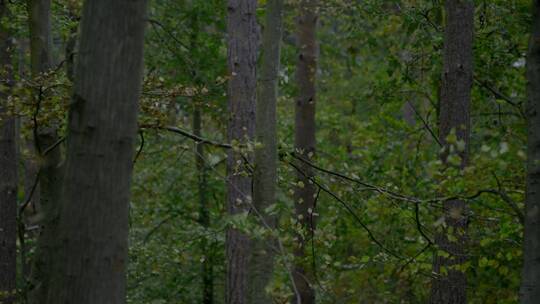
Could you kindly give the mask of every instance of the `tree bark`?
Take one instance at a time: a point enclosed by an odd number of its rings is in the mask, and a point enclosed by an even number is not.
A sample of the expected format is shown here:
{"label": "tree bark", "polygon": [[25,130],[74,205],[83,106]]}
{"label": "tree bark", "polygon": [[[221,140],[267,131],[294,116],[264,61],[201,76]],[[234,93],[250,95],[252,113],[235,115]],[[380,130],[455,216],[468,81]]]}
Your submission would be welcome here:
{"label": "tree bark", "polygon": [[[0,70],[0,79],[5,89],[0,90],[0,198],[0,303],[10,304],[15,302],[16,294],[16,244],[17,226],[16,222],[17,214],[17,197],[18,175],[17,169],[18,159],[16,134],[16,122],[14,117],[9,114],[9,110],[8,99],[13,73],[12,57],[13,47],[10,34],[6,28],[0,27],[0,63],[2,68]],[[9,16],[7,1],[0,1],[0,19]]]}
{"label": "tree bark", "polygon": [[140,94],[143,62],[143,43],[147,0],[116,1],[102,0],[93,0],[84,2],[82,17],[80,43],[75,74],[74,94],[69,112],[66,160],[58,230],[59,244],[51,266],[51,277],[46,304],[66,303],[89,304],[100,303],[109,304],[126,303],[126,270],[128,243],[128,214],[134,145],[136,137],[138,104]]}
{"label": "tree bark", "polygon": [[[315,139],[316,125],[315,121],[316,87],[317,53],[316,31],[318,19],[317,6],[319,0],[301,0],[299,4],[298,29],[298,43],[299,51],[296,74],[298,89],[298,96],[295,109],[295,152],[305,159],[311,160],[315,155],[316,137]],[[295,250],[296,262],[293,276],[295,284],[300,295],[302,304],[310,304],[315,303],[315,292],[311,284],[313,274],[307,265],[305,252],[308,241],[315,231],[315,220],[312,215],[315,205],[316,187],[309,179],[314,176],[313,169],[302,162],[299,166],[302,172],[298,174],[297,179],[298,185],[295,189],[295,207],[297,219],[303,232],[298,235],[299,243]]]}
{"label": "tree bark", "polygon": [[[56,241],[57,233],[56,229],[62,181],[61,154],[60,146],[51,150],[46,154],[42,153],[49,147],[53,146],[58,140],[57,127],[59,123],[58,119],[53,119],[48,126],[34,126],[37,131],[37,136],[34,140],[35,150],[43,161],[39,165],[38,171],[39,177],[39,208],[40,216],[43,220],[39,223],[41,227],[30,277],[29,303],[43,303],[47,294],[50,271],[48,267],[51,256],[55,254],[52,244]],[[31,66],[32,75],[35,79],[44,73],[48,72],[52,65],[51,10],[51,0],[28,0],[27,4],[29,19]],[[44,102],[40,98],[48,98],[43,94],[37,91],[37,103]]]}
{"label": "tree bark", "polygon": [[528,102],[526,111],[528,134],[526,191],[525,206],[525,218],[523,248],[523,260],[522,279],[520,291],[520,300],[522,304],[528,304],[537,303],[540,298],[540,186],[540,1],[533,0],[533,19],[532,28],[527,57]]}
{"label": "tree bark", "polygon": [[[439,124],[439,137],[445,149],[441,156],[443,162],[448,166],[452,166],[447,161],[450,149],[453,144],[447,141],[448,136],[454,131],[458,141],[464,141],[465,147],[461,152],[457,148],[457,153],[461,158],[460,168],[467,166],[470,135],[470,103],[473,80],[473,46],[474,24],[474,3],[470,0],[447,0],[445,6],[447,23],[445,33],[442,84]],[[436,234],[435,241],[439,249],[445,252],[447,257],[437,254],[434,258],[433,270],[435,277],[432,282],[430,303],[442,304],[447,303],[467,303],[466,288],[467,284],[465,272],[456,268],[465,263],[467,259],[467,239],[468,210],[465,200],[452,200],[443,202],[446,229]]]}
{"label": "tree bark", "polygon": [[35,77],[51,68],[52,62],[52,45],[50,12],[51,0],[27,0],[27,5],[29,20],[31,58],[31,67],[33,76]]}
{"label": "tree bark", "polygon": [[[278,92],[278,78],[280,63],[282,28],[283,0],[268,0],[266,6],[266,17],[262,45],[263,53],[260,73],[258,83],[258,90],[256,110],[256,142],[261,146],[255,148],[254,158],[253,189],[253,203],[262,226],[268,229],[275,229],[277,220],[275,216],[267,213],[265,209],[276,203],[277,169],[277,144],[276,111]],[[250,303],[270,304],[274,301],[265,290],[272,277],[276,242],[272,237],[266,237],[262,239],[253,240],[249,271],[250,295]]]}
{"label": "tree bark", "polygon": [[[253,140],[254,136],[256,92],[257,27],[256,18],[257,0],[228,0],[227,32],[228,36],[228,66],[230,77],[228,88],[228,110],[229,114],[228,137],[229,142],[243,144]],[[228,228],[226,237],[227,259],[227,273],[226,304],[247,304],[248,294],[248,263],[250,248],[249,236],[233,228]],[[228,187],[228,214],[233,215],[249,212],[252,201],[252,179],[249,170],[250,152],[243,156],[241,151],[232,148],[228,153],[227,165]]]}

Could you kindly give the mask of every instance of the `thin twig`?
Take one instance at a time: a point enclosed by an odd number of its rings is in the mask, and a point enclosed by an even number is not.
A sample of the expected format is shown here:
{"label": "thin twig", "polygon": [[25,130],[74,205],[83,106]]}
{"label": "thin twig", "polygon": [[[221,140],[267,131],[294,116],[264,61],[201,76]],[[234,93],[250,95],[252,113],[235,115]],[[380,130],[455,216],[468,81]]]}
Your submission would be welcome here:
{"label": "thin twig", "polygon": [[134,158],[133,163],[134,164],[135,164],[143,150],[145,143],[144,133],[142,129],[139,130],[140,141],[140,145],[138,150]]}
{"label": "thin twig", "polygon": [[291,162],[288,163],[301,174],[303,175],[310,181],[314,184],[321,190],[328,194],[340,203],[355,219],[359,224],[367,233],[369,238],[378,246],[384,251],[392,256],[397,258],[401,260],[403,258],[393,251],[389,249],[380,242],[374,235],[367,225],[363,223],[362,219],[358,216],[350,206],[338,196],[330,190],[318,182],[312,177],[306,174],[297,166]]}
{"label": "thin twig", "polygon": [[518,109],[519,112],[522,117],[525,117],[525,113],[524,115],[522,107],[522,102],[514,100],[501,92],[497,89],[493,87],[487,82],[478,78],[479,77],[475,76],[473,78],[475,82],[476,82],[482,87],[486,89],[490,92],[497,98],[503,100],[512,106]]}
{"label": "thin twig", "polygon": [[502,200],[504,201],[512,208],[522,225],[524,225],[525,222],[523,213],[515,201],[510,198],[510,197],[503,188],[502,185],[495,172],[492,172],[493,175],[495,179],[499,190],[498,193]]}
{"label": "thin twig", "polygon": [[64,142],[66,138],[64,137],[63,137],[59,139],[54,143],[43,151],[42,155],[44,156],[47,155],[62,143]]}
{"label": "thin twig", "polygon": [[411,108],[412,108],[415,113],[415,114],[422,122],[426,130],[429,132],[433,139],[437,142],[440,147],[444,147],[443,146],[439,138],[438,137],[429,125],[428,123],[423,117],[417,110],[415,106],[409,101],[407,101],[407,102]]}
{"label": "thin twig", "polygon": [[[193,134],[185,130],[175,127],[171,126],[159,127],[158,125],[157,129],[167,130],[168,131],[182,135],[191,139],[195,141],[200,144],[206,144],[228,149],[231,149],[232,147],[233,146],[227,143],[221,143],[210,140]],[[141,128],[146,128],[146,126],[141,126]]]}

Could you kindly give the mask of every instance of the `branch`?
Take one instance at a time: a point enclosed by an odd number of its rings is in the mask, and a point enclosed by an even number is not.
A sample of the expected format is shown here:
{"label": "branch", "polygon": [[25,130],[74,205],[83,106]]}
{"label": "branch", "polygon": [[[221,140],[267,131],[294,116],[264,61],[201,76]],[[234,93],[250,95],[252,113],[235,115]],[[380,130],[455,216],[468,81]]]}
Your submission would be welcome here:
{"label": "branch", "polygon": [[427,245],[411,258],[408,260],[400,267],[398,272],[396,273],[401,273],[407,266],[413,262],[428,249],[433,245],[432,243],[428,243]]}
{"label": "branch", "polygon": [[415,106],[409,101],[407,101],[407,102],[413,110],[414,111],[416,116],[421,120],[424,126],[440,147],[444,147],[443,146],[437,135],[434,132],[428,123],[418,111],[417,111]]}
{"label": "branch", "polygon": [[[201,144],[206,144],[210,145],[227,149],[231,149],[232,147],[233,146],[227,143],[221,143],[217,142],[201,137],[182,129],[175,127],[171,126],[167,126],[163,127],[157,126],[158,127],[153,127],[155,128],[168,131],[182,135],[195,141],[196,143]],[[143,129],[146,128],[153,128],[150,126],[143,125],[139,127]]]}
{"label": "branch", "polygon": [[[361,185],[369,189],[377,192],[381,194],[390,196],[392,198],[413,203],[419,203],[424,201],[416,198],[410,197],[396,193],[385,188],[370,184],[362,181],[356,178],[350,177],[343,174],[326,169],[318,166],[293,152],[288,154],[292,157],[317,170],[324,173],[339,177],[339,178],[353,182]],[[437,201],[441,201],[438,198]]]}
{"label": "branch", "polygon": [[510,97],[507,96],[501,92],[497,89],[493,87],[487,82],[480,79],[476,76],[473,76],[474,81],[476,82],[482,87],[486,89],[494,95],[495,97],[505,101],[512,106],[518,108],[518,109],[523,118],[524,117],[524,113],[522,111],[522,107],[521,109],[522,102],[516,101]]}
{"label": "branch", "polygon": [[[356,178],[350,177],[341,173],[322,168],[309,161],[293,152],[291,153],[283,153],[282,155],[288,155],[321,172],[338,177],[345,180],[356,183],[365,187],[369,190],[375,191],[382,195],[386,195],[390,198],[415,204],[426,203],[428,204],[460,199],[467,200],[475,199],[483,194],[492,194],[500,196],[515,212],[521,223],[524,223],[524,216],[515,202],[509,197],[507,193],[503,191],[499,184],[499,190],[489,189],[482,189],[473,194],[468,196],[458,195],[427,199],[421,199],[400,194],[381,187],[364,182]],[[155,128],[165,130],[182,135],[195,141],[201,144],[206,144],[227,149],[231,149],[232,145],[225,143],[220,143],[198,136],[179,128],[170,126],[158,127]],[[423,237],[428,241],[429,239],[426,234],[420,231]],[[330,191],[325,188],[321,188],[325,192]],[[149,128],[149,126],[141,126],[141,128]],[[320,185],[316,182],[313,183]],[[288,163],[292,165],[289,161]]]}
{"label": "branch", "polygon": [[57,147],[63,142],[65,141],[66,137],[63,137],[59,139],[54,143],[43,151],[42,155],[44,156],[51,152],[52,151]]}
{"label": "branch", "polygon": [[401,260],[403,258],[393,251],[384,246],[375,236],[366,224],[364,224],[362,220],[347,203],[330,190],[321,184],[316,181],[313,177],[308,175],[304,172],[296,165],[290,162],[287,163],[290,165],[305,177],[319,188],[319,189],[328,194],[340,203],[354,218],[359,224],[367,233],[369,238],[378,246],[384,251],[390,255],[396,258]]}
{"label": "branch", "polygon": [[435,24],[433,22],[430,18],[429,16],[430,10],[426,10],[422,12],[417,13],[420,15],[424,17],[424,18],[428,23],[431,26],[438,32],[442,32],[441,28]]}
{"label": "branch", "polygon": [[135,164],[143,150],[145,143],[144,133],[143,130],[139,130],[140,142],[140,146],[134,158],[133,163],[134,164]]}
{"label": "branch", "polygon": [[19,209],[19,213],[18,214],[19,218],[22,218],[22,215],[27,207],[30,203],[34,194],[39,183],[39,179],[41,174],[41,170],[38,170],[33,184],[29,194],[24,203],[23,203]]}
{"label": "branch", "polygon": [[422,225],[420,221],[419,210],[419,203],[416,203],[415,206],[415,219],[417,226],[417,228],[419,232],[426,241],[427,241],[428,245],[431,245],[435,243],[427,236],[422,227]]}
{"label": "branch", "polygon": [[519,207],[515,201],[513,201],[503,188],[496,174],[493,171],[493,175],[496,181],[499,191],[496,192],[501,198],[504,201],[511,207],[520,221],[523,226],[525,222],[524,218],[524,215]]}

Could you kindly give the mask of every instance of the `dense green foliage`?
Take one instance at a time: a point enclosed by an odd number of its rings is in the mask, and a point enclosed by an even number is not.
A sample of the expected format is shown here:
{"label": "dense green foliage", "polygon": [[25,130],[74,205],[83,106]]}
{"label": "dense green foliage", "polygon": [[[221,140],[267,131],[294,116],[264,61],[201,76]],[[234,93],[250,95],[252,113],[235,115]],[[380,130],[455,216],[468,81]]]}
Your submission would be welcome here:
{"label": "dense green foliage", "polygon": [[[327,0],[320,5],[317,130],[317,183],[321,189],[314,214],[318,222],[306,263],[314,265],[317,273],[316,289],[319,303],[425,303],[428,296],[433,254],[437,249],[430,243],[436,230],[441,228],[441,199],[448,197],[463,197],[470,206],[470,257],[465,269],[468,277],[470,303],[513,303],[517,301],[520,277],[522,225],[517,214],[523,208],[525,147],[526,141],[524,112],[525,88],[525,58],[530,20],[530,0],[480,0],[476,1],[471,154],[470,165],[464,170],[449,168],[443,172],[439,154],[437,114],[439,95],[444,19],[443,0]],[[225,285],[224,232],[227,225],[233,225],[257,237],[269,232],[253,223],[248,216],[227,217],[225,210],[225,150],[207,144],[205,157],[210,220],[208,228],[200,224],[195,146],[193,140],[160,128],[172,125],[187,131],[192,128],[192,113],[197,106],[203,113],[203,137],[218,142],[226,142],[226,70],[225,3],[217,0],[155,1],[150,2],[145,54],[146,64],[140,120],[140,144],[136,160],[132,196],[128,303],[199,303],[201,296],[201,262],[209,259],[214,264],[215,301],[222,304]],[[295,0],[288,0],[286,8],[278,114],[280,153],[278,203],[270,209],[281,217],[277,234],[286,248],[278,257],[273,283],[268,288],[278,303],[286,303],[292,294],[288,273],[297,229],[292,198],[296,159],[292,158],[295,91]],[[18,85],[14,95],[14,110],[24,116],[25,135],[31,133],[36,105],[35,86],[49,88],[37,117],[38,124],[63,115],[69,100],[69,82],[61,68],[39,79],[30,80],[24,70],[26,63],[24,46],[20,49]],[[76,25],[79,1],[61,0],[53,8],[55,38],[65,42]],[[12,25],[22,46],[27,33],[24,4],[13,4],[13,18],[1,21]],[[449,136],[455,150],[461,149],[464,144]],[[259,18],[265,15],[265,1],[260,0]],[[200,244],[204,241],[212,249],[202,252]]]}

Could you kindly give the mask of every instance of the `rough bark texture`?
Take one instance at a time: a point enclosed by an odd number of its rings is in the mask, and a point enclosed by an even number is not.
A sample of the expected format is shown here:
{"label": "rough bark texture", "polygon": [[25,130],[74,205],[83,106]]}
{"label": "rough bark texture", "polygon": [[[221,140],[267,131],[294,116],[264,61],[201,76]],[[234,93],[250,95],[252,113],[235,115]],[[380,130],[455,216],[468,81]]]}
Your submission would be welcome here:
{"label": "rough bark texture", "polygon": [[[227,29],[228,37],[228,65],[230,76],[228,91],[228,107],[229,117],[228,136],[229,142],[245,143],[254,139],[256,85],[257,30],[256,16],[257,0],[229,0],[227,6],[228,12]],[[233,228],[229,228],[226,235],[227,261],[227,271],[226,304],[247,304],[248,286],[248,263],[250,248],[250,242],[248,236]],[[231,148],[228,155],[227,165],[228,177],[228,213],[232,215],[248,212],[251,206],[252,194],[252,179],[249,175],[246,160],[250,159],[249,155],[242,156],[241,152]]]}
{"label": "rough bark texture", "polygon": [[526,196],[525,202],[526,208],[523,247],[523,260],[522,279],[520,292],[521,304],[529,304],[538,303],[540,296],[540,1],[533,0],[533,19],[532,30],[527,57],[528,98],[527,111],[528,134]]}
{"label": "rough bark texture", "polygon": [[[471,91],[473,80],[473,49],[474,17],[474,3],[469,0],[447,0],[445,5],[447,22],[445,33],[441,98],[440,102],[439,137],[447,152],[451,148],[446,139],[451,132],[455,132],[457,139],[465,142],[465,149],[457,152],[461,159],[461,169],[467,165],[470,130],[470,107]],[[436,234],[435,241],[439,249],[445,251],[449,257],[435,256],[433,270],[436,277],[432,281],[431,297],[430,303],[467,303],[466,290],[467,282],[465,273],[454,268],[467,261],[467,209],[466,202],[461,200],[444,201],[444,215],[446,224],[452,231],[446,229]],[[442,153],[442,159],[445,164],[449,153]]]}
{"label": "rough bark texture", "polygon": [[[62,182],[61,153],[60,146],[39,157],[44,161],[39,164],[39,217],[44,219],[39,223],[41,227],[36,249],[35,256],[31,271],[29,297],[29,303],[43,303],[47,293],[50,271],[48,267],[51,256],[55,254],[52,244],[56,241],[57,234],[56,229]],[[51,4],[50,0],[29,0],[27,4],[29,19],[31,64],[32,76],[36,78],[45,73],[52,67],[51,13],[50,8]],[[57,128],[59,121],[49,121],[49,126],[36,126],[35,151],[41,155],[47,148],[54,145],[58,141]],[[36,93],[37,98],[48,98],[42,94]],[[36,100],[37,104],[44,101]]]}
{"label": "rough bark texture", "polygon": [[[17,226],[16,222],[17,212],[17,194],[18,176],[17,167],[18,161],[16,135],[16,124],[15,119],[9,115],[7,102],[9,92],[2,90],[0,93],[0,303],[5,304],[10,304],[15,302],[16,280],[16,244]],[[0,80],[7,88],[11,83],[13,70],[12,67],[12,47],[11,38],[6,28],[0,27]],[[0,19],[9,15],[7,5],[7,1],[0,1]]]}
{"label": "rough bark texture", "polygon": [[116,1],[102,0],[93,0],[84,2],[82,18],[80,44],[75,74],[74,94],[69,114],[66,161],[58,233],[61,242],[51,266],[51,279],[46,304],[92,304],[99,303],[108,304],[125,303],[128,223],[128,213],[134,144],[136,136],[138,104],[142,76],[143,56],[143,40],[147,0]]}
{"label": "rough bark texture", "polygon": [[[316,141],[315,137],[316,127],[315,119],[316,87],[317,53],[316,31],[318,19],[317,8],[318,0],[301,0],[299,5],[298,28],[298,45],[299,51],[296,74],[298,89],[298,96],[295,109],[295,151],[303,158],[310,159],[314,157]],[[315,220],[312,215],[315,205],[316,186],[308,180],[314,175],[312,168],[302,163],[299,166],[302,172],[298,174],[298,186],[295,190],[295,208],[298,221],[303,231],[299,236],[299,244],[295,249],[296,263],[293,275],[294,281],[300,295],[302,304],[310,304],[315,303],[315,292],[311,286],[313,275],[312,271],[307,265],[305,253],[307,244],[315,229]]]}
{"label": "rough bark texture", "polygon": [[[275,196],[277,181],[277,146],[276,123],[276,108],[278,93],[278,77],[280,61],[282,26],[283,0],[269,0],[266,4],[266,18],[262,44],[263,53],[258,85],[258,90],[256,112],[256,142],[262,145],[254,150],[253,203],[257,211],[256,214],[261,216],[259,223],[269,229],[275,229],[277,219],[272,215],[266,214],[266,209],[275,203]],[[275,245],[276,241],[270,237],[252,241],[252,255],[250,259],[250,273],[249,277],[250,291],[250,303],[270,304],[274,302],[265,289],[272,277],[273,271]]]}

